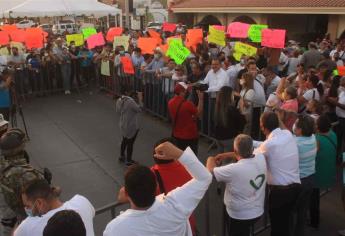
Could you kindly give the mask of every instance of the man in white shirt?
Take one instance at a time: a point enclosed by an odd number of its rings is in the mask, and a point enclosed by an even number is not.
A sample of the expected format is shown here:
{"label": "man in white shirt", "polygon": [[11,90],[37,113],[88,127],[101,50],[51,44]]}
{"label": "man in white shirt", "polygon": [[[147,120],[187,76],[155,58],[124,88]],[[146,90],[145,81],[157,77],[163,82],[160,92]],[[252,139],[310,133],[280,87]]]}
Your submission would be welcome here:
{"label": "man in white shirt", "polygon": [[95,210],[91,203],[84,197],[76,194],[73,198],[65,202],[61,202],[58,197],[59,193],[56,188],[52,188],[45,180],[35,180],[26,186],[22,194],[22,198],[25,209],[28,216],[18,227],[14,232],[14,236],[26,236],[31,235],[38,236],[42,236],[45,227],[49,219],[56,213],[63,210],[73,210],[78,213],[81,217],[85,226],[87,236],[94,236],[93,221],[95,214]]}
{"label": "man in white shirt", "polygon": [[221,64],[219,60],[220,59],[213,59],[211,65],[211,69],[208,73],[205,78],[202,82],[203,84],[207,84],[209,87],[207,91],[206,92],[210,93],[214,92],[218,92],[223,86],[229,86],[229,79],[227,73],[221,68]]}
{"label": "man in white shirt", "polygon": [[[237,235],[250,236],[250,228],[259,218],[264,212],[264,205],[267,173],[265,157],[261,154],[253,155],[253,141],[251,137],[247,135],[241,134],[234,139],[234,152],[220,154],[215,157],[209,157],[207,163],[207,167],[214,175],[217,181],[226,182],[226,187],[224,197],[224,203],[226,206],[226,210],[229,216],[228,223],[229,235]],[[225,159],[236,160],[238,162],[219,167],[215,166]]]}
{"label": "man in white shirt", "polygon": [[181,187],[170,192],[165,196],[163,193],[155,198],[156,188],[156,180],[154,175],[148,167],[137,165],[129,168],[125,176],[125,184],[124,191],[120,191],[121,199],[130,201],[131,208],[123,213],[108,224],[103,234],[105,236],[121,235],[122,236],[150,236],[154,235],[165,236],[192,236],[191,228],[189,224],[188,219],[206,192],[212,180],[212,176],[204,166],[199,161],[189,146],[184,152],[168,142],[166,142],[156,147],[154,156],[159,159],[166,160],[176,159],[183,165],[193,178]]}
{"label": "man in white shirt", "polygon": [[271,225],[271,236],[290,236],[291,216],[292,212],[296,203],[297,198],[300,192],[301,186],[299,170],[299,159],[297,143],[289,130],[284,130],[279,128],[279,119],[276,113],[270,112],[266,112],[262,114],[260,121],[260,126],[266,137],[265,142],[256,142],[257,149],[253,152],[256,154],[260,153],[264,155],[266,160],[268,173],[267,182],[270,188],[269,203],[269,210]]}

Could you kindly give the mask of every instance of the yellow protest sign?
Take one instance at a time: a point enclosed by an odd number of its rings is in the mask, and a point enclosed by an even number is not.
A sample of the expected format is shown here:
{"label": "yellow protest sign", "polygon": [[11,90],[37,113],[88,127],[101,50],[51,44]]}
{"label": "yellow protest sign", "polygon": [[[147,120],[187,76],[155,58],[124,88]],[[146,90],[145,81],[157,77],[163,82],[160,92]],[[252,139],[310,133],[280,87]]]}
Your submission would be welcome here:
{"label": "yellow protest sign", "polygon": [[80,46],[84,45],[84,38],[82,34],[72,34],[70,35],[66,35],[67,46],[68,44],[68,47],[73,40],[75,42],[75,46]]}
{"label": "yellow protest sign", "polygon": [[252,56],[256,55],[258,49],[250,45],[240,42],[236,42],[234,48],[235,53],[233,54],[234,58],[238,61],[240,61],[242,55],[248,56]]}
{"label": "yellow protest sign", "polygon": [[113,47],[116,48],[118,46],[122,46],[120,45],[124,46],[125,50],[128,50],[129,45],[129,41],[130,37],[128,36],[115,36],[114,38]]}
{"label": "yellow protest sign", "polygon": [[221,46],[225,46],[225,34],[224,30],[220,30],[216,29],[212,26],[209,26],[209,30],[208,41],[209,43],[213,43]]}

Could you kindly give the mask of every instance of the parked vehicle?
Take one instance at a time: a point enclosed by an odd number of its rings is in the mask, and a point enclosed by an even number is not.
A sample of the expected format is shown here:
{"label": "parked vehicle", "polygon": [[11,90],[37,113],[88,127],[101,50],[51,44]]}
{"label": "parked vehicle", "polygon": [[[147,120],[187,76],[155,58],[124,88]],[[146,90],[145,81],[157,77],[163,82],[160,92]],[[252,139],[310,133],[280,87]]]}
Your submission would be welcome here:
{"label": "parked vehicle", "polygon": [[77,25],[73,23],[64,23],[60,24],[57,24],[53,25],[52,30],[53,34],[58,35],[62,35],[66,33],[71,34],[75,33],[79,30],[77,30]]}
{"label": "parked vehicle", "polygon": [[21,21],[17,23],[16,22],[16,27],[21,29],[30,28],[36,25],[36,23],[34,21],[30,20],[23,20]]}
{"label": "parked vehicle", "polygon": [[40,28],[44,31],[48,33],[52,32],[52,25],[48,24],[42,24],[37,27]]}

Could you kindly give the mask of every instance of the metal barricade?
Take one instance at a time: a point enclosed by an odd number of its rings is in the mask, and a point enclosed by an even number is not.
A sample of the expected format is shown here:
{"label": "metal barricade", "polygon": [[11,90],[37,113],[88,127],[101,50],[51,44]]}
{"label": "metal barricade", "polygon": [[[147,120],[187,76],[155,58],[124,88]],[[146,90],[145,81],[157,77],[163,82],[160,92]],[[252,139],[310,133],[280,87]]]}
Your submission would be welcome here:
{"label": "metal barricade", "polygon": [[98,215],[109,212],[112,220],[113,219],[116,217],[117,211],[117,210],[119,207],[127,205],[126,203],[114,202],[97,209],[96,210],[95,214],[96,216]]}

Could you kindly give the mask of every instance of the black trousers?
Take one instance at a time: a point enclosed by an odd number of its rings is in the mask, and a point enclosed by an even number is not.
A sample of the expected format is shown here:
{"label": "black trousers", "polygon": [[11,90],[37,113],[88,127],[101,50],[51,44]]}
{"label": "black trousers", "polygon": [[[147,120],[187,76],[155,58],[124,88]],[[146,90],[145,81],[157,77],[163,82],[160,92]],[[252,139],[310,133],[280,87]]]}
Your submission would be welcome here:
{"label": "black trousers", "polygon": [[319,227],[320,219],[320,189],[318,188],[313,188],[310,200],[310,224],[313,228],[317,228]]}
{"label": "black trousers", "polygon": [[134,143],[136,139],[137,135],[139,131],[139,129],[132,138],[129,138],[123,137],[121,144],[121,157],[125,157],[125,151],[127,151],[126,160],[127,162],[132,161],[132,156]]}
{"label": "black trousers", "polygon": [[288,186],[270,186],[269,201],[269,212],[271,224],[271,236],[291,236],[291,229],[293,224],[292,221],[292,214],[295,209],[297,199],[300,193],[301,189],[301,184],[292,184]]}
{"label": "black trousers", "polygon": [[228,235],[231,236],[250,236],[250,232],[251,226],[253,226],[260,218],[260,217],[252,219],[244,220],[235,219],[228,216]]}
{"label": "black trousers", "polygon": [[175,145],[179,148],[184,151],[187,147],[190,147],[197,156],[198,154],[198,138],[196,139],[182,139],[174,137]]}
{"label": "black trousers", "polygon": [[253,108],[252,119],[252,130],[251,135],[253,139],[258,140],[260,139],[260,123],[261,107],[255,107]]}
{"label": "black trousers", "polygon": [[10,117],[10,107],[5,107],[7,108],[0,108],[0,114],[1,114],[3,115],[5,120],[8,121],[9,121]]}

